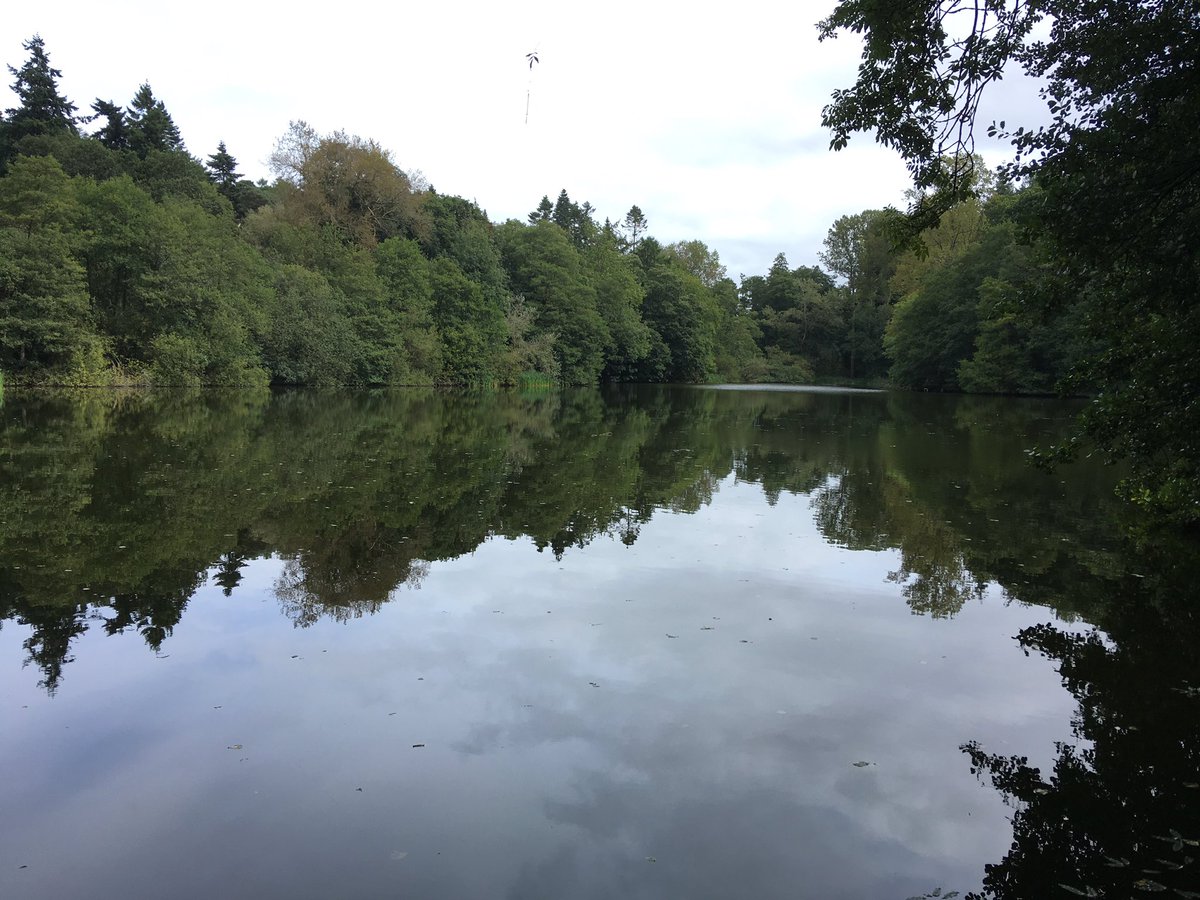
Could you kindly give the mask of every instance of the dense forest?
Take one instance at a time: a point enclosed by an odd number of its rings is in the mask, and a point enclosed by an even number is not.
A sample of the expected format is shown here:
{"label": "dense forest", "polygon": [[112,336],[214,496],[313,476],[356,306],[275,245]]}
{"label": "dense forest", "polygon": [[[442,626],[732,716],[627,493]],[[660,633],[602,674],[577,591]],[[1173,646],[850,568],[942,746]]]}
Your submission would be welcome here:
{"label": "dense forest", "polygon": [[189,153],[165,104],[143,83],[127,106],[97,98],[86,116],[62,94],[44,44],[35,35],[11,85],[21,105],[5,111],[0,141],[0,370],[21,382],[83,384],[129,383],[432,384],[758,381],[871,380],[920,389],[1019,392],[1049,392],[1079,350],[1067,315],[1031,325],[1014,318],[1014,287],[1034,277],[1036,264],[1015,225],[1025,193],[990,181],[929,234],[929,252],[897,251],[888,237],[889,212],[867,210],[831,226],[820,265],[792,267],[781,252],[767,273],[731,280],[715,251],[697,239],[664,245],[650,235],[646,217],[635,204],[620,222],[598,222],[590,203],[575,203],[565,191],[541,199],[526,221],[492,222],[474,202],[439,193],[370,139],[293,124],[271,156],[274,183],[244,179],[224,142],[202,160]]}
{"label": "dense forest", "polygon": [[[1051,338],[1045,323],[1057,320],[1079,337],[1061,390],[1084,389],[1093,396],[1077,434],[1043,459],[1076,458],[1083,447],[1129,461],[1133,472],[1122,488],[1129,500],[1178,522],[1200,522],[1200,306],[1200,145],[1186,137],[1200,130],[1200,4],[1148,0],[931,0],[923,3],[883,4],[870,0],[842,0],[818,28],[822,41],[848,34],[863,44],[855,83],[834,92],[822,115],[837,151],[859,132],[900,153],[915,186],[907,215],[897,224],[901,239],[919,243],[928,226],[955,215],[961,204],[979,196],[979,171],[973,163],[977,132],[1008,143],[1011,155],[998,171],[1006,181],[1034,186],[1015,211],[1021,243],[1003,254],[1032,254],[1036,268],[980,283],[980,298],[991,297],[1008,312],[976,324],[963,317],[964,334],[952,350],[932,340],[913,359],[921,363],[941,352],[958,356],[973,327],[978,348],[992,348],[956,371],[960,387],[974,391],[1023,360],[1007,346],[1014,333],[1023,334],[1022,349],[1059,360],[1065,345]],[[981,100],[998,80],[1022,77],[1036,103],[1022,109],[1010,96],[999,121],[980,115]],[[890,338],[898,384],[909,383],[902,355],[919,336],[920,315],[905,326],[894,318]],[[925,308],[949,310],[953,276],[934,275]]]}
{"label": "dense forest", "polygon": [[[911,85],[981,87],[995,73],[940,31],[917,22],[898,31],[861,4],[848,1],[821,27],[828,38],[842,28],[872,33],[856,87],[837,92],[825,115],[838,150],[853,131],[877,128],[880,140],[901,150],[914,174],[907,215],[888,206],[841,217],[830,226],[818,264],[794,266],[780,253],[766,273],[730,278],[716,251],[697,239],[664,244],[649,234],[647,216],[634,204],[621,220],[599,222],[592,204],[544,195],[524,221],[493,222],[475,202],[440,193],[373,140],[293,122],[270,158],[273,181],[245,179],[224,141],[202,159],[189,152],[163,100],[142,83],[126,106],[98,97],[85,112],[64,96],[41,37],[26,40],[27,60],[10,70],[17,105],[0,116],[0,373],[19,384],[503,385],[734,381],[860,383],[914,390],[1021,394],[1070,393],[1094,396],[1081,433],[1046,456],[1064,459],[1088,444],[1134,463],[1124,494],[1176,522],[1200,519],[1200,454],[1195,445],[1196,361],[1195,153],[1169,137],[1187,129],[1096,118],[1113,114],[1088,67],[1067,68],[1047,96],[1051,109],[1093,110],[1093,118],[1063,119],[1035,140],[1023,128],[1012,134],[1018,161],[990,173],[968,143],[932,139],[934,132],[969,134],[975,107],[950,94],[938,105]],[[1195,77],[1164,64],[1141,79],[1166,90],[1129,100],[1187,120]],[[1087,13],[1060,25],[1061,37],[1092,37],[1122,60],[1129,24]],[[928,44],[967,61],[941,76],[901,67],[908,47]],[[1180,32],[1160,9],[1142,31],[1171,43]],[[1109,152],[1144,140],[1170,143],[1127,159]],[[1034,74],[1073,50],[1021,59]],[[1013,36],[996,53],[1024,53]]]}

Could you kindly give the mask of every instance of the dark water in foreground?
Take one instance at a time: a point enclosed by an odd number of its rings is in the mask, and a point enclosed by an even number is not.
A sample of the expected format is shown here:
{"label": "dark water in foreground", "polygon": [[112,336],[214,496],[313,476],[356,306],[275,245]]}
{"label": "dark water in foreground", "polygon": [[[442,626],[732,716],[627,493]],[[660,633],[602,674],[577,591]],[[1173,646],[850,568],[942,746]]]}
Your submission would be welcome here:
{"label": "dark water in foreground", "polygon": [[1022,450],[1062,432],[1071,409],[1052,402],[857,394],[661,389],[472,397],[415,392],[211,397],[10,397],[0,416],[0,897],[903,898],[955,891],[998,897],[1200,896],[1200,638],[1194,548],[1156,538],[1134,545],[1112,518],[1111,471],[1084,465],[1049,476],[1026,466]]}

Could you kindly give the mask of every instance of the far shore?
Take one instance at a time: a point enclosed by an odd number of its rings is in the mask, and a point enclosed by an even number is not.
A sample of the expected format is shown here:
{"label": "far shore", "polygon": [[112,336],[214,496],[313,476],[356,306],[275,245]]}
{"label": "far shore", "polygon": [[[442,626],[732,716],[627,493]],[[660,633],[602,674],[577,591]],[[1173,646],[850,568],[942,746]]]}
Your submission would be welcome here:
{"label": "far shore", "polygon": [[840,393],[861,393],[876,394],[886,392],[881,389],[820,385],[798,384],[736,384],[729,383],[721,384],[697,385],[706,389],[737,391],[765,391],[788,392],[821,393],[827,394]]}

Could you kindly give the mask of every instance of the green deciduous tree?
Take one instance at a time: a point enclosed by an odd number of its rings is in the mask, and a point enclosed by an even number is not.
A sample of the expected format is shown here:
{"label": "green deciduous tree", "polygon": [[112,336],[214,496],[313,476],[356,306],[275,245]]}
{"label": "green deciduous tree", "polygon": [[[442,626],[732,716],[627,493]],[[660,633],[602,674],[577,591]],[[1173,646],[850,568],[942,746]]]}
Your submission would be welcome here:
{"label": "green deciduous tree", "polygon": [[536,312],[538,328],[556,334],[555,350],[563,381],[573,384],[588,384],[597,382],[604,365],[606,349],[611,345],[612,337],[597,305],[596,291],[587,278],[581,255],[561,227],[550,221],[540,221],[530,227],[511,220],[498,230],[498,238],[513,290],[522,294]]}
{"label": "green deciduous tree", "polygon": [[489,304],[480,285],[468,277],[457,263],[446,257],[439,257],[430,263],[430,280],[434,301],[434,318],[442,343],[443,371],[447,380],[454,383],[481,383],[495,378],[506,335],[504,311]]}
{"label": "green deciduous tree", "polygon": [[446,256],[454,260],[470,278],[480,284],[497,309],[501,309],[506,301],[502,299],[507,292],[507,278],[499,251],[493,238],[493,228],[486,215],[476,204],[459,197],[440,195],[430,190],[421,197],[423,211],[430,223],[422,242],[429,257]]}
{"label": "green deciduous tree", "polygon": [[85,267],[88,289],[99,325],[104,333],[112,336],[112,348],[119,360],[141,359],[151,337],[149,320],[154,314],[154,309],[162,302],[160,285],[156,275],[160,256],[157,249],[161,233],[160,215],[151,197],[126,175],[98,183],[84,183],[80,190],[80,200],[85,210],[89,228],[83,243],[81,258]]}
{"label": "green deciduous tree", "polygon": [[944,213],[939,224],[920,234],[922,252],[909,251],[900,258],[891,286],[904,295],[889,323],[885,346],[892,364],[890,374],[896,386],[928,390],[961,390],[991,393],[1049,393],[1087,345],[1080,325],[1084,307],[1079,303],[1034,315],[1020,301],[1045,261],[1037,248],[1021,242],[1017,223],[1022,209],[1040,203],[1043,194],[1034,187],[1022,191],[997,193],[985,202],[970,197]]}
{"label": "green deciduous tree", "polygon": [[76,258],[76,230],[82,214],[72,182],[53,158],[17,158],[6,177],[0,180],[0,369],[24,378],[86,383],[97,378],[103,363],[103,345],[95,329],[84,272]]}
{"label": "green deciduous tree", "polygon": [[[812,374],[845,376],[842,356],[846,333],[841,297],[830,277],[817,267],[800,267],[790,270],[785,255],[779,253],[765,279],[747,280],[745,287],[757,309],[762,345],[774,362],[809,369]],[[759,376],[767,380],[794,380],[792,372],[786,377],[781,373],[766,371]]]}
{"label": "green deciduous tree", "polygon": [[[915,209],[917,230],[974,190],[958,163],[969,158],[980,92],[1010,64],[1041,80],[1048,125],[997,123],[994,133],[1012,140],[1016,157],[1002,172],[1010,180],[1033,179],[1044,193],[1025,226],[1041,242],[1052,264],[1037,290],[1028,291],[1029,306],[1062,306],[1082,297],[1087,309],[1082,325],[1105,349],[1079,361],[1074,380],[1093,384],[1100,393],[1083,418],[1084,433],[1112,455],[1128,458],[1134,470],[1125,493],[1171,518],[1190,522],[1200,518],[1200,405],[1181,399],[1200,396],[1200,310],[1193,287],[1200,282],[1200,215],[1200,145],[1181,136],[1200,132],[1200,8],[1194,3],[1041,0],[1033,3],[941,0],[918,4],[881,4],[866,0],[844,0],[821,26],[824,37],[846,28],[866,36],[857,84],[836,94],[824,114],[838,148],[856,131],[870,130],[903,155],[918,187],[928,189]],[[1050,29],[1045,40],[1027,39],[1039,22]]]}
{"label": "green deciduous tree", "polygon": [[67,131],[56,131],[24,137],[14,149],[15,153],[26,156],[53,156],[68,175],[89,177],[99,180],[118,176],[127,170],[129,161],[119,153],[111,150],[96,140],[82,137]]}
{"label": "green deciduous tree", "polygon": [[213,215],[221,215],[225,208],[216,187],[210,182],[207,172],[200,162],[185,152],[150,150],[141,158],[134,158],[130,172],[136,183],[147,191],[157,203],[169,197],[189,200],[203,206]]}
{"label": "green deciduous tree", "polygon": [[405,383],[430,383],[439,380],[442,368],[442,348],[434,322],[434,308],[429,264],[414,241],[397,238],[390,238],[378,246],[376,253],[377,272],[384,287],[385,302],[391,321],[390,329],[402,348],[402,357],[395,362],[393,380]]}
{"label": "green deciduous tree", "polygon": [[969,263],[931,270],[918,290],[905,296],[898,304],[886,331],[885,348],[891,363],[889,372],[892,383],[898,387],[917,390],[948,391],[959,390],[958,371],[960,364],[971,355],[978,331],[978,291],[989,261],[980,253],[971,255]]}
{"label": "green deciduous tree", "polygon": [[242,240],[232,218],[213,216],[209,209],[183,198],[166,198],[160,204],[126,175],[101,182],[82,181],[78,191],[88,229],[80,235],[79,257],[83,264],[96,320],[117,361],[155,369],[159,380],[202,382],[258,382],[263,378],[256,342],[266,326],[261,318],[270,298],[270,273],[260,255]]}
{"label": "green deciduous tree", "polygon": [[716,374],[723,380],[736,382],[760,380],[762,353],[759,347],[762,332],[754,320],[753,314],[742,305],[737,285],[730,279],[724,278],[710,289],[719,308],[720,318],[717,330],[717,343],[715,359]]}
{"label": "green deciduous tree", "polygon": [[[227,217],[216,217],[200,205],[173,198],[160,206],[160,238],[157,249],[155,280],[161,302],[150,357],[152,376],[158,381],[166,381],[168,370],[174,378],[182,369],[182,360],[173,354],[181,345],[190,347],[185,357],[192,366],[193,380],[206,384],[258,384],[266,382],[257,340],[266,328],[266,313],[271,301],[271,273],[258,254],[240,239],[235,224]],[[164,348],[162,341],[168,338],[175,342]]]}
{"label": "green deciduous tree", "polygon": [[602,376],[605,380],[623,380],[632,377],[638,364],[650,351],[651,332],[641,315],[645,292],[637,277],[638,266],[635,260],[620,252],[617,238],[610,231],[602,234],[582,253],[587,277],[595,292],[597,309],[607,329],[610,340],[605,349],[605,361]]}
{"label": "green deciduous tree", "polygon": [[826,237],[821,259],[830,271],[844,280],[845,284],[842,294],[842,316],[844,324],[843,352],[846,363],[846,371],[850,378],[878,376],[884,373],[883,333],[891,313],[892,292],[890,280],[895,268],[895,257],[887,229],[891,215],[886,211],[868,210],[858,214],[842,216],[834,223]]}
{"label": "green deciduous tree", "polygon": [[713,288],[726,276],[726,267],[721,264],[719,254],[700,240],[691,240],[670,244],[665,248],[667,252],[675,257],[682,268],[700,279],[706,287]]}
{"label": "green deciduous tree", "polygon": [[288,132],[277,144],[271,159],[272,169],[281,180],[279,199],[285,217],[294,224],[308,223],[336,228],[346,241],[368,248],[391,236],[424,237],[429,229],[420,194],[415,193],[408,175],[393,162],[391,154],[376,142],[339,131],[320,138],[305,122],[292,122]]}
{"label": "green deciduous tree", "polygon": [[295,384],[343,384],[351,381],[360,349],[352,326],[328,281],[318,274],[294,265],[285,265],[278,272],[264,340],[264,359],[273,379],[279,382]]}
{"label": "green deciduous tree", "polygon": [[654,333],[651,350],[641,367],[643,379],[681,382],[704,382],[716,373],[717,330],[721,317],[720,309],[714,296],[698,278],[672,263],[671,258],[651,239],[643,239],[638,253],[645,267],[643,278],[646,295],[643,305],[643,317]]}
{"label": "green deciduous tree", "polygon": [[523,379],[532,377],[542,381],[557,381],[560,375],[559,363],[554,351],[556,334],[538,329],[535,311],[520,294],[511,294],[505,320],[507,336],[497,373],[498,380],[505,385],[519,385]]}

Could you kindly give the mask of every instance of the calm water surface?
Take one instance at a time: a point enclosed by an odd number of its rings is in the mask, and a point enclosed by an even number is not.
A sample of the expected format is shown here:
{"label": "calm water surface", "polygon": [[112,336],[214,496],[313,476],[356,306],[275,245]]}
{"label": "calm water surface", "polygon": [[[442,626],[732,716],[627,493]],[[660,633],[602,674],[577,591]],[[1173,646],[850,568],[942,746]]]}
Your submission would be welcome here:
{"label": "calm water surface", "polygon": [[1088,463],[1050,475],[1028,467],[1023,450],[1061,434],[1073,409],[1055,402],[831,393],[635,389],[473,396],[412,392],[203,396],[9,396],[0,420],[0,897],[897,898],[955,891],[993,897],[1200,895],[1200,637],[1195,546],[1154,535],[1133,540],[1112,499],[1113,472]]}

